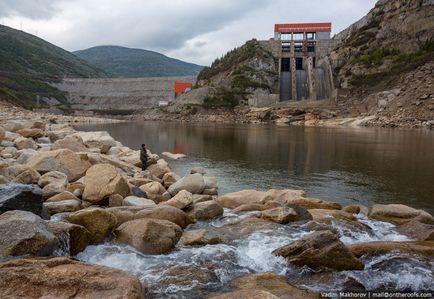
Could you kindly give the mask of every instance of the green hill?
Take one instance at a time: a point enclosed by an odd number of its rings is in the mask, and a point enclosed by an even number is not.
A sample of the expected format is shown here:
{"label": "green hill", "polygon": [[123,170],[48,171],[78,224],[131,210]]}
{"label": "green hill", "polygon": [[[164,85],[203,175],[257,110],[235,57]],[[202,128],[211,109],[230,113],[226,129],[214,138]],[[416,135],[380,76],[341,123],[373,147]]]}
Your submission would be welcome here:
{"label": "green hill", "polygon": [[154,77],[177,76],[187,76],[196,75],[201,71],[203,67],[198,65],[171,58],[156,52],[140,49],[134,49],[116,46],[99,46],[84,50],[73,52],[78,57],[102,69],[114,77]]}
{"label": "green hill", "polygon": [[42,98],[55,98],[61,102],[64,98],[63,94],[45,82],[57,81],[64,77],[107,77],[106,73],[78,58],[72,54],[37,37],[27,33],[4,26],[0,25],[0,99],[7,100],[18,103],[29,108],[34,106],[37,94]]}

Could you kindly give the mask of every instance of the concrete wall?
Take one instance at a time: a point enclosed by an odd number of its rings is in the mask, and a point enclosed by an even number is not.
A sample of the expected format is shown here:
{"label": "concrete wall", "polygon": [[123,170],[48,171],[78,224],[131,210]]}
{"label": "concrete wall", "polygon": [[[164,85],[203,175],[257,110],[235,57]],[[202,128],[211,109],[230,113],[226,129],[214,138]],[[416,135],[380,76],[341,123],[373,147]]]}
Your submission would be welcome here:
{"label": "concrete wall", "polygon": [[105,79],[64,79],[61,83],[53,84],[53,86],[67,93],[67,100],[72,109],[83,110],[135,110],[143,108],[158,106],[159,101],[174,101],[174,81],[187,82],[196,83],[196,77],[190,76],[188,77],[165,77],[143,78],[127,78]]}

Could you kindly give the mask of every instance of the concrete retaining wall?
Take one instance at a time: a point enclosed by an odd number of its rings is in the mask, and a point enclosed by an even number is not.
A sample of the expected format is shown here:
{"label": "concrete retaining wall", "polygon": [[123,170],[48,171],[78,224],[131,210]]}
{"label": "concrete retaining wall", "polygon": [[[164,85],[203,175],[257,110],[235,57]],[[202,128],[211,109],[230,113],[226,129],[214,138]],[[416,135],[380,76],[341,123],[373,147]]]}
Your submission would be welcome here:
{"label": "concrete retaining wall", "polygon": [[196,83],[196,77],[190,76],[188,77],[164,77],[142,78],[127,78],[105,79],[64,79],[61,83],[51,84],[56,88],[67,93],[67,100],[72,109],[83,110],[135,110],[150,107],[157,107],[159,101],[174,101],[174,81]]}

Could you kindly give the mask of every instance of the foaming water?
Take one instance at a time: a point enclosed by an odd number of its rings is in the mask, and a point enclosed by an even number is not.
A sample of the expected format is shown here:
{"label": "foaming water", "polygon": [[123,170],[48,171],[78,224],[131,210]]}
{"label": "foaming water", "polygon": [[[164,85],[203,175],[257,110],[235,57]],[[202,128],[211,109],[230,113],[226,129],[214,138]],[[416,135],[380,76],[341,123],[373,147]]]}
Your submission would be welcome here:
{"label": "foaming water", "polygon": [[[249,273],[272,272],[286,276],[291,283],[317,291],[325,291],[340,290],[346,287],[349,279],[368,289],[415,290],[425,290],[433,279],[434,260],[430,259],[394,253],[378,257],[363,257],[366,266],[364,271],[345,271],[341,272],[315,271],[306,267],[289,266],[283,258],[273,255],[272,251],[312,233],[306,226],[294,224],[283,226],[273,230],[258,231],[224,244],[210,245],[200,247],[179,245],[170,253],[163,255],[148,255],[138,252],[130,246],[110,243],[87,247],[85,251],[77,255],[78,260],[112,267],[135,273],[148,287],[152,298],[207,298],[211,293],[229,290],[229,283],[235,278]],[[408,240],[405,236],[400,235],[394,230],[394,226],[386,223],[368,219],[364,216],[359,215],[360,222],[366,227],[364,233],[358,225],[353,227],[352,234],[347,223],[333,223],[332,227],[337,230],[341,240],[347,244],[385,240]],[[203,222],[200,227],[217,228],[239,221],[248,214],[236,215],[226,211],[225,216],[210,222]],[[190,226],[187,230],[198,227]]]}

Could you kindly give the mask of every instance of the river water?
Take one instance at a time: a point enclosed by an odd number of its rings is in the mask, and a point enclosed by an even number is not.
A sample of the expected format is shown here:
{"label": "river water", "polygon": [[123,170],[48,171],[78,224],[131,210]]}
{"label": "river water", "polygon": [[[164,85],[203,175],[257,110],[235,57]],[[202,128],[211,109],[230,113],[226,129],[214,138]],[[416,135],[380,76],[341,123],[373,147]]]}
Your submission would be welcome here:
{"label": "river water", "polygon": [[[155,153],[166,151],[188,154],[188,159],[181,161],[168,161],[177,174],[186,174],[193,166],[203,166],[210,175],[218,176],[220,194],[250,188],[265,190],[271,188],[293,188],[306,190],[309,196],[335,200],[344,204],[359,203],[370,205],[377,202],[386,203],[398,202],[433,211],[432,196],[434,192],[434,136],[433,132],[366,129],[342,129],[285,127],[254,125],[191,124],[148,122],[77,126],[81,130],[105,130],[128,147],[137,148],[144,142]],[[230,281],[245,274],[271,271],[283,276],[294,285],[316,291],[355,291],[364,289],[382,291],[418,291],[431,289],[434,278],[434,258],[391,252],[381,256],[365,256],[361,258],[366,268],[361,271],[314,271],[308,268],[288,265],[283,258],[273,255],[272,251],[302,237],[312,233],[312,223],[293,223],[274,229],[259,229],[252,233],[243,235],[224,244],[201,246],[183,246],[179,244],[170,253],[163,255],[145,255],[126,245],[118,244],[108,240],[103,244],[88,247],[75,257],[83,261],[118,268],[135,274],[148,288],[150,298],[207,298],[213,294],[230,290]],[[350,221],[331,219],[325,226],[336,232],[343,243],[350,244],[374,241],[405,241],[409,239],[396,231],[394,225],[369,219],[359,213],[359,226]],[[186,230],[205,228],[212,230],[236,223],[250,214],[235,215],[226,209],[224,215],[217,219],[190,225]]]}
{"label": "river water", "polygon": [[371,206],[375,203],[401,203],[434,213],[434,131],[386,129],[310,128],[287,126],[241,124],[190,124],[163,122],[142,122],[75,126],[82,131],[105,130],[126,146],[138,149],[141,143],[145,143],[152,152],[159,154],[165,151],[188,154],[188,159],[180,161],[168,161],[175,172],[181,175],[187,174],[193,166],[203,166],[208,174],[218,178],[220,194],[245,189],[267,190],[271,188],[285,188],[306,190],[308,196],[337,201],[345,205],[355,203]]}

